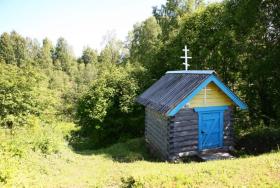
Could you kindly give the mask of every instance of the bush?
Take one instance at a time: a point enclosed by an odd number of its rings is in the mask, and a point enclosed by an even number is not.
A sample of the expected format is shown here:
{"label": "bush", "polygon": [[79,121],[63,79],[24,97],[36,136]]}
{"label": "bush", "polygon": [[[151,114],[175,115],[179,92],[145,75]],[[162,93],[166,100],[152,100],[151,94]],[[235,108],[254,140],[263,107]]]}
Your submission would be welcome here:
{"label": "bush", "polygon": [[49,119],[49,116],[53,116],[57,113],[58,99],[56,92],[51,90],[47,88],[49,82],[41,71],[31,67],[19,67],[12,65],[7,65],[0,62],[0,126],[9,128],[13,128],[27,124],[26,120],[28,115],[42,116],[46,116],[45,119]]}
{"label": "bush", "polygon": [[134,76],[141,74],[138,72],[143,72],[144,70],[132,67],[128,64],[123,66],[112,65],[105,67],[99,75],[97,79],[93,81],[89,89],[80,99],[78,104],[77,113],[78,119],[82,129],[81,130],[82,136],[87,136],[93,138],[91,143],[101,147],[112,143],[121,139],[123,141],[129,138],[139,136],[143,134],[143,129],[144,121],[142,108],[136,105],[135,104],[135,99],[139,93],[140,89],[139,84]]}
{"label": "bush", "polygon": [[24,120],[24,116],[31,113],[33,114],[37,114],[41,111],[38,107],[39,102],[36,98],[36,93],[34,88],[39,85],[37,84],[41,78],[31,69],[27,68],[19,68],[13,65],[7,65],[1,63],[0,66],[0,75],[1,73],[0,82],[0,123],[5,126],[11,128],[19,124],[21,124]]}
{"label": "bush", "polygon": [[122,184],[121,185],[122,188],[127,188],[140,187],[144,187],[144,184],[136,180],[133,176],[128,176],[130,177],[122,177],[121,180]]}
{"label": "bush", "polygon": [[259,154],[272,151],[273,150],[279,150],[280,146],[280,128],[271,127],[257,126],[259,127],[252,128],[240,134],[238,140],[237,138],[236,149],[238,149],[241,153],[250,154]]}

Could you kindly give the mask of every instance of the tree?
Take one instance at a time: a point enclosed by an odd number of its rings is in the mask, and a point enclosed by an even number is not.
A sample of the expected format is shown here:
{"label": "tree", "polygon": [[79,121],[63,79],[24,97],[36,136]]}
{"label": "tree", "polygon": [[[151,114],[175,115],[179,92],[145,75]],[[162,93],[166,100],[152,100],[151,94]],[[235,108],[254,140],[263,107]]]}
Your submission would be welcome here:
{"label": "tree", "polygon": [[250,114],[252,121],[255,125],[261,121],[267,126],[280,122],[279,103],[280,93],[279,74],[280,68],[278,64],[280,44],[279,46],[280,37],[279,33],[280,29],[279,13],[280,5],[279,1],[270,0],[260,1],[262,0],[252,1],[254,0],[242,1],[232,1],[227,4],[227,10],[232,14],[235,19],[235,23],[234,28],[240,37],[239,39],[244,47],[243,53],[238,54],[243,58],[243,62],[246,62],[241,74],[244,81],[242,85],[247,101],[250,107]]}
{"label": "tree", "polygon": [[190,14],[194,12],[196,10],[200,8],[205,6],[204,0],[167,0],[167,2],[159,8],[154,6],[153,10],[153,14],[160,26],[162,31],[162,36],[163,42],[168,40],[173,31],[179,28],[179,24],[181,17],[186,14]]}
{"label": "tree", "polygon": [[153,74],[154,67],[160,68],[159,67],[155,58],[155,56],[160,49],[162,44],[160,40],[161,30],[160,26],[159,25],[154,17],[150,17],[142,23],[134,26],[134,28],[132,32],[132,38],[130,46],[130,56],[131,62],[138,62],[145,66],[147,68],[153,73],[150,74]]}
{"label": "tree", "polygon": [[28,48],[28,44],[27,40],[14,31],[12,31],[11,34],[5,33],[2,34],[0,40],[0,59],[7,64],[12,64],[16,65],[20,67],[27,65],[30,61]]}
{"label": "tree", "polygon": [[39,41],[35,39],[32,39],[27,37],[26,39],[27,49],[27,56],[26,60],[28,64],[31,64],[38,67],[39,66],[39,62],[40,58],[39,59],[41,47]]}
{"label": "tree", "polygon": [[[275,124],[280,121],[279,105],[280,91],[279,65],[277,64],[279,57],[279,35],[280,25],[278,12],[280,5],[279,1],[270,0],[260,1],[248,0],[244,1],[242,0],[232,1],[234,0],[216,4],[212,4],[199,11],[188,11],[185,6],[180,5],[182,1],[168,1],[165,5],[153,12],[162,30],[162,36],[159,41],[163,44],[159,51],[156,52],[154,64],[158,62],[162,62],[161,69],[153,68],[159,72],[159,74],[152,73],[157,78],[167,70],[182,69],[181,50],[186,43],[191,49],[191,69],[214,69],[225,83],[240,96],[245,99],[249,107],[250,122],[246,123],[253,125],[263,124],[267,126]],[[145,58],[145,54],[144,56],[139,58]]]}
{"label": "tree", "polygon": [[20,67],[25,65],[29,62],[27,62],[28,58],[28,53],[27,42],[25,38],[24,38],[14,31],[12,31],[10,35],[10,40],[11,38],[14,53],[17,65]]}
{"label": "tree", "polygon": [[125,51],[123,42],[117,39],[115,33],[108,33],[104,38],[105,47],[102,50],[100,54],[100,62],[107,64],[114,64],[121,63],[125,57],[126,55],[126,51]]}
{"label": "tree", "polygon": [[5,63],[8,64],[16,64],[16,58],[14,53],[12,41],[9,34],[5,32],[1,35],[0,40],[0,60]]}
{"label": "tree", "polygon": [[22,125],[24,121],[24,116],[29,114],[33,114],[37,115],[41,112],[39,102],[36,91],[36,87],[37,87],[40,79],[39,75],[35,73],[35,71],[29,68],[19,68],[14,65],[7,65],[0,62],[0,73],[1,77],[0,78],[0,124],[3,126],[7,126],[11,128],[18,125]]}
{"label": "tree", "polygon": [[53,54],[53,50],[54,52],[53,46],[51,42],[48,38],[44,38],[46,39],[43,39],[43,43],[42,47],[40,51],[39,58],[39,63],[41,67],[41,68],[45,69],[49,69],[52,68],[53,64],[52,56]]}
{"label": "tree", "polygon": [[54,63],[58,69],[61,67],[61,70],[69,74],[71,74],[71,67],[73,66],[74,62],[74,56],[72,51],[70,47],[65,39],[61,37],[61,38],[58,39],[53,56],[53,59]]}
{"label": "tree", "polygon": [[98,55],[96,50],[91,49],[90,47],[86,47],[83,51],[81,58],[78,61],[81,63],[88,64],[93,63],[97,63],[98,59]]}

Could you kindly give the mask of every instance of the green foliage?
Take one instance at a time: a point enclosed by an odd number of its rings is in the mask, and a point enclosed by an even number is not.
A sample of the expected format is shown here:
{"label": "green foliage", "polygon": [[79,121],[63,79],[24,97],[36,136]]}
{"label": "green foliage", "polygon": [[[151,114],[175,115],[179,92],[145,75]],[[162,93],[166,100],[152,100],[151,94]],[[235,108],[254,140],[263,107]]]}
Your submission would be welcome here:
{"label": "green foliage", "polygon": [[86,64],[82,63],[78,65],[78,70],[77,74],[75,78],[75,82],[76,82],[78,88],[76,92],[80,93],[80,92],[85,90],[89,87],[88,86],[92,81],[97,79],[98,69],[99,69],[98,65],[94,64]]}
{"label": "green foliage", "polygon": [[104,70],[96,81],[94,81],[88,93],[91,96],[86,96],[91,99],[92,103],[89,105],[91,106],[90,117],[102,122],[107,114],[107,110],[111,108],[117,107],[120,111],[125,113],[129,112],[134,104],[134,100],[136,96],[138,88],[136,80],[130,76],[128,68],[131,67],[119,67],[112,65],[108,70]]}
{"label": "green foliage", "polygon": [[237,139],[236,148],[239,153],[250,154],[254,154],[254,155],[272,151],[272,150],[276,150],[276,151],[280,149],[280,131],[279,127],[271,127],[257,126],[259,127],[249,129],[245,131],[244,130],[240,132]]}
{"label": "green foliage", "polygon": [[155,56],[161,47],[160,34],[161,36],[161,29],[159,25],[154,17],[150,17],[142,23],[134,26],[134,29],[132,33],[132,37],[130,47],[130,56],[131,62],[138,62],[145,66],[149,71],[151,75],[155,69],[160,69],[156,60]]}
{"label": "green foliage", "polygon": [[28,59],[28,54],[27,41],[20,35],[14,31],[13,30],[10,34],[6,33],[6,32],[1,35],[0,40],[0,61],[1,61],[7,64],[11,64],[19,66],[25,66]]}
{"label": "green foliage", "polygon": [[109,33],[108,36],[106,36],[104,40],[105,44],[105,46],[100,53],[99,60],[101,63],[106,64],[115,64],[123,62],[124,59],[127,54],[126,54],[127,52],[122,41],[118,40],[114,34],[115,33]]}
{"label": "green foliage", "polygon": [[[279,105],[280,91],[279,65],[277,64],[279,57],[279,17],[278,12],[280,5],[279,1],[269,1],[271,0],[260,1],[250,0],[226,1],[222,3],[211,4],[205,8],[202,1],[197,1],[195,5],[193,0],[185,1],[176,1],[170,0],[159,8],[155,8],[153,13],[157,21],[156,25],[148,27],[148,22],[152,23],[150,18],[138,26],[134,28],[131,47],[131,56],[132,62],[137,62],[148,68],[151,77],[157,79],[167,71],[170,70],[182,69],[182,48],[187,44],[191,49],[192,60],[190,64],[190,69],[203,70],[211,69],[215,70],[220,78],[236,93],[245,100],[249,107],[249,118],[243,116],[247,121],[250,126],[256,126],[263,122],[267,126],[278,125],[280,120]],[[151,32],[143,32],[146,31],[153,31],[152,33],[157,33],[154,29],[159,27],[160,33],[155,37],[151,37]],[[151,44],[151,41],[156,41],[157,47],[155,51],[152,46],[143,46]],[[150,39],[142,43],[141,40],[143,39]],[[149,30],[145,29],[145,23]],[[152,66],[146,66],[151,63]]]}
{"label": "green foliage", "polygon": [[65,39],[61,37],[61,38],[58,39],[53,56],[54,66],[55,64],[56,69],[61,70],[69,74],[71,74],[71,67],[72,67],[74,63],[74,59],[72,50]]}
{"label": "green foliage", "polygon": [[37,88],[40,80],[40,76],[35,73],[35,71],[29,68],[19,68],[13,65],[8,65],[1,63],[0,70],[0,99],[1,103],[0,108],[1,108],[0,113],[0,120],[1,124],[5,126],[12,127],[19,123],[20,125],[24,120],[24,116],[30,114],[40,114],[41,110],[42,110],[39,105],[40,101],[38,99],[38,94],[35,89]]}
{"label": "green foliage", "polygon": [[[1,143],[2,151],[6,151],[10,152],[14,156],[22,157],[31,151],[38,152],[45,154],[56,153],[62,149],[65,142],[63,138],[65,137],[69,137],[70,133],[74,128],[72,124],[56,123],[46,123],[41,121],[38,117],[32,116],[28,116],[26,119],[26,127],[20,127],[8,130],[2,128],[1,131],[2,135],[1,139]],[[67,125],[67,128],[64,126]]]}
{"label": "green foliage", "polygon": [[28,120],[28,128],[24,130],[19,130],[17,134],[16,134],[23,143],[24,145],[24,136],[26,139],[26,135],[31,135],[33,136],[29,137],[28,142],[26,142],[30,145],[26,147],[29,149],[31,148],[31,149],[36,152],[40,152],[44,154],[56,153],[60,151],[63,147],[62,143],[64,143],[63,137],[59,129],[57,129],[54,125],[50,124],[50,125],[45,124],[35,117],[29,117]]}
{"label": "green foliage", "polygon": [[32,152],[45,155],[61,152],[66,146],[65,138],[69,138],[71,132],[76,129],[74,124],[70,123],[63,123],[58,122],[46,123],[42,121],[36,116],[27,116],[26,119],[26,123],[24,127],[17,127],[13,129],[7,129],[1,128],[0,131],[0,185],[9,183],[13,183],[13,179],[20,170],[21,168],[21,161],[28,157]]}
{"label": "green foliage", "polygon": [[53,46],[50,40],[46,38],[43,41],[43,45],[41,49],[40,48],[39,57],[39,63],[41,68],[46,69],[51,69],[53,66],[52,56],[53,52],[54,51]]}
{"label": "green foliage", "polygon": [[181,17],[182,17],[187,14],[188,15],[192,13],[196,10],[200,9],[205,6],[204,0],[167,0],[167,2],[159,8],[154,6],[153,10],[153,14],[157,20],[161,28],[162,32],[161,38],[163,42],[164,43],[169,42],[168,41],[173,35],[173,33],[177,31],[180,25],[179,25]]}
{"label": "green foliage", "polygon": [[11,32],[10,36],[12,43],[13,48],[16,61],[16,64],[19,66],[24,66],[26,64],[26,60],[28,59],[27,53],[28,55],[27,48],[27,41],[20,35],[14,31],[12,32]]}
{"label": "green foliage", "polygon": [[1,61],[8,64],[16,64],[16,60],[12,44],[11,38],[9,34],[5,32],[5,33],[2,34],[0,38],[0,61]]}
{"label": "green foliage", "polygon": [[[14,128],[28,125],[27,120],[29,116],[37,117],[45,120],[45,122],[51,122],[60,119],[74,120],[77,105],[81,98],[90,86],[100,90],[93,91],[91,96],[97,105],[90,108],[90,116],[81,117],[85,123],[84,127],[92,127],[95,129],[100,126],[103,130],[97,134],[102,133],[96,140],[104,140],[107,135],[102,132],[112,132],[109,134],[114,134],[120,130],[125,130],[123,135],[116,134],[114,139],[124,139],[133,135],[138,135],[142,127],[137,125],[138,122],[143,120],[143,116],[136,113],[143,109],[134,107],[134,99],[138,91],[147,85],[147,82],[139,82],[137,77],[148,80],[142,73],[144,69],[139,66],[133,68],[129,65],[124,65],[116,66],[117,63],[124,62],[128,62],[128,52],[123,42],[116,39],[116,37],[108,37],[104,48],[99,57],[96,51],[89,48],[85,49],[81,58],[76,60],[67,41],[63,38],[59,38],[55,46],[46,38],[41,45],[38,41],[25,38],[15,32],[5,33],[1,34],[0,45],[1,74],[0,81],[0,96],[1,102],[0,121],[1,125],[10,128]],[[44,141],[40,141],[40,147],[47,152],[49,149],[44,147]],[[108,117],[115,116],[116,124]],[[134,133],[130,134],[132,127],[137,127]],[[102,64],[97,63],[98,58]],[[129,123],[123,123],[129,119]],[[84,120],[89,117],[89,121]],[[94,122],[93,125],[88,122]]]}
{"label": "green foliage", "polygon": [[121,178],[122,186],[120,187],[125,188],[129,188],[138,187],[142,187],[145,185],[139,182],[137,182],[133,176],[130,176],[126,178],[123,177]]}
{"label": "green foliage", "polygon": [[96,50],[91,49],[91,48],[88,47],[84,49],[83,52],[83,53],[81,57],[78,61],[81,63],[88,64],[93,63],[97,63],[98,59],[98,55]]}
{"label": "green foliage", "polygon": [[56,92],[47,88],[48,86],[48,81],[44,74],[39,70],[35,68],[35,69],[29,66],[20,68],[14,65],[8,65],[1,63],[0,70],[0,99],[1,103],[0,108],[0,121],[1,125],[6,127],[11,128],[18,126],[22,126],[26,124],[26,116],[30,115],[41,116],[47,118],[54,117],[58,113],[59,107],[59,100],[58,96]]}
{"label": "green foliage", "polygon": [[[135,124],[139,118],[134,116],[138,108],[135,107],[135,98],[139,92],[138,80],[133,76],[144,70],[134,67],[129,64],[122,66],[118,66],[112,63],[111,65],[103,68],[100,72],[97,79],[93,81],[89,89],[79,101],[77,113],[80,125],[86,129],[87,134],[92,133],[96,143],[101,144],[105,144],[110,143],[115,140],[126,134],[130,135],[132,132],[132,126],[136,127],[140,125]],[[139,128],[133,131],[135,135],[139,134]],[[110,141],[108,138],[110,135]]]}
{"label": "green foliage", "polygon": [[[0,80],[2,108],[0,112],[1,124],[12,126],[25,124],[25,116],[31,114],[51,119],[64,116],[64,118],[73,119],[77,99],[88,86],[91,81],[96,78],[97,72],[97,68],[93,63],[83,62],[78,64],[73,55],[70,47],[65,39],[61,38],[58,40],[54,49],[52,44],[47,38],[43,40],[42,47],[38,41],[24,38],[15,32],[1,34],[0,47],[1,76]],[[83,57],[85,61],[92,59],[92,61],[97,61],[97,54],[93,51],[87,50]]]}
{"label": "green foliage", "polygon": [[[279,104],[279,67],[277,63],[279,58],[279,34],[280,25],[277,16],[280,5],[279,1],[273,1],[268,0],[264,1],[239,1],[235,3],[230,3],[228,6],[234,11],[233,14],[236,18],[244,17],[243,22],[237,23],[236,29],[244,44],[244,51],[247,52],[242,54],[246,63],[246,70],[242,73],[246,84],[243,86],[243,90],[246,96],[247,101],[251,108],[250,111],[250,115],[252,118],[252,122],[256,124],[260,121],[264,122],[266,126],[270,126],[274,124],[279,124],[280,115],[278,106]],[[248,14],[248,6],[249,8],[251,16],[244,16]]]}

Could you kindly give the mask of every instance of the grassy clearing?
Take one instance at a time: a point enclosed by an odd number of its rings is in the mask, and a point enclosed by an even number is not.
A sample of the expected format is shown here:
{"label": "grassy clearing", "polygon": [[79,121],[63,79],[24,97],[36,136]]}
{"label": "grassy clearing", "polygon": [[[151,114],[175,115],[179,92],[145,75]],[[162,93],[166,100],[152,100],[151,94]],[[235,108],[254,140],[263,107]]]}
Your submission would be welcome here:
{"label": "grassy clearing", "polygon": [[135,139],[125,143],[117,144],[105,149],[99,150],[89,150],[78,153],[76,153],[69,149],[65,149],[61,153],[46,155],[35,153],[31,153],[22,160],[21,164],[21,168],[10,182],[5,186],[30,187],[126,187],[203,187],[239,187],[243,186],[250,187],[280,187],[280,151],[253,157],[249,157],[232,160],[216,161],[201,163],[189,163],[173,164],[156,161],[148,157],[143,139]]}

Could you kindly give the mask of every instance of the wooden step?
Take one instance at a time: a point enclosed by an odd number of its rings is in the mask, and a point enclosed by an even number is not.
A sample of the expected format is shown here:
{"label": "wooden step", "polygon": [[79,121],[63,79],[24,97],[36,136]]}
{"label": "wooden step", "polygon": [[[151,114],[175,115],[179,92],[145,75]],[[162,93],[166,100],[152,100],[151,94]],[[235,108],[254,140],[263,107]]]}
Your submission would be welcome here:
{"label": "wooden step", "polygon": [[228,152],[229,150],[229,149],[225,147],[221,147],[219,148],[209,149],[205,149],[199,152],[199,154],[210,154],[220,152]]}
{"label": "wooden step", "polygon": [[223,151],[218,152],[210,151],[212,152],[205,153],[201,153],[197,155],[201,160],[206,161],[215,160],[230,159],[234,159],[234,158],[230,153]]}

